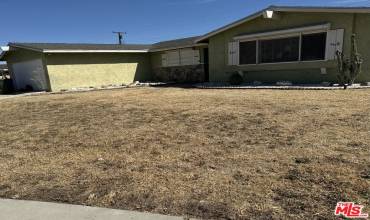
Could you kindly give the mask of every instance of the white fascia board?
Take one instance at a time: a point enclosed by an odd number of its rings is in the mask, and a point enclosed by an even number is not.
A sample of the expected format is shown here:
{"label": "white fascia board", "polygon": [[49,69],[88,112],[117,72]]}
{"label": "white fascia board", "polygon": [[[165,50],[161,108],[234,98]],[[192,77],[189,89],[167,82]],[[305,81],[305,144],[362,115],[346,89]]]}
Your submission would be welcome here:
{"label": "white fascia board", "polygon": [[43,50],[43,53],[146,53],[149,51],[147,50]]}
{"label": "white fascia board", "polygon": [[254,34],[250,34],[239,36],[233,38],[234,40],[238,40],[257,39],[266,37],[281,36],[288,35],[292,34],[308,32],[312,33],[318,31],[325,31],[329,30],[331,26],[330,23],[327,23],[327,24],[311,26],[298,28],[294,28],[281,30],[275,31],[258,33]]}
{"label": "white fascia board", "polygon": [[148,52],[159,52],[164,51],[175,50],[180,49],[191,48],[195,47],[208,46],[208,43],[197,43],[199,44],[190,45],[192,46],[188,45],[190,46],[174,47],[159,49],[148,50],[150,51]]}

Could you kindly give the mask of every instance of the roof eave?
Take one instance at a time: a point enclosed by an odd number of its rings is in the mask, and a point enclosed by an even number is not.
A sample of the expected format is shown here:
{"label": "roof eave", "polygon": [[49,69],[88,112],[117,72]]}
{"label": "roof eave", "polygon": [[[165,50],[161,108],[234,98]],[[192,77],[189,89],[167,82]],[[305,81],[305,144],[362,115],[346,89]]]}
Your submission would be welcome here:
{"label": "roof eave", "polygon": [[322,12],[331,13],[370,13],[370,8],[368,7],[360,7],[356,8],[352,7],[342,7],[344,8],[336,7],[291,7],[277,6],[273,6],[269,8],[269,9],[280,12],[313,12],[318,13]]}
{"label": "roof eave", "polygon": [[10,47],[23,49],[30,50],[37,52],[43,52],[43,51],[42,49],[32,48],[34,47],[29,47],[21,45],[15,44],[10,43],[10,44],[7,45]]}

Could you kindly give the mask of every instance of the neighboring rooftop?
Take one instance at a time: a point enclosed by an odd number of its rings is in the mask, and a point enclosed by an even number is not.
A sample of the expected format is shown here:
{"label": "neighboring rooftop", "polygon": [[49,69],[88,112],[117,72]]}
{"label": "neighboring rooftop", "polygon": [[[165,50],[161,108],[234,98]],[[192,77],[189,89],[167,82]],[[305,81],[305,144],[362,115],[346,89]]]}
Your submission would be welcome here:
{"label": "neighboring rooftop", "polygon": [[9,43],[9,47],[15,47],[29,49],[42,52],[75,51],[97,51],[95,52],[104,51],[110,51],[114,52],[115,51],[119,52],[132,51],[141,51],[145,52],[149,50],[150,45],[135,44],[125,44],[121,45],[117,44],[85,44],[63,43]]}
{"label": "neighboring rooftop", "polygon": [[150,50],[153,51],[163,50],[168,49],[174,49],[178,48],[191,47],[196,45],[195,41],[201,36],[194,36],[196,37],[191,37],[178,39],[160,42],[156,43],[152,45]]}

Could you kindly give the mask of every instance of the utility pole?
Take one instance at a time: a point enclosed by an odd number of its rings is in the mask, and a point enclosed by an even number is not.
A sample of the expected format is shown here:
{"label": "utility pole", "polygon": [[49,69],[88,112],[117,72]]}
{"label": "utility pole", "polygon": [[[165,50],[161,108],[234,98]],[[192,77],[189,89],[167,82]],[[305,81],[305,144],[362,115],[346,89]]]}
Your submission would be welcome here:
{"label": "utility pole", "polygon": [[121,46],[123,43],[123,36],[127,34],[126,32],[121,32],[113,31],[114,34],[117,34],[118,38],[118,42]]}

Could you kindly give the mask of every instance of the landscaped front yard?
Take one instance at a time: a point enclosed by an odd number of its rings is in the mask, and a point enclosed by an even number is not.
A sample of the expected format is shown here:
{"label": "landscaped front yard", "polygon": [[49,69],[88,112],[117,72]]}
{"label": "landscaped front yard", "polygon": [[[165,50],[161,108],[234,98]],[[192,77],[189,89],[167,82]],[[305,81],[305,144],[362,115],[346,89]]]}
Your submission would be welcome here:
{"label": "landscaped front yard", "polygon": [[0,101],[1,130],[0,149],[0,197],[59,202],[145,211],[175,215],[209,218],[259,218],[264,219],[277,218],[333,219],[336,203],[341,201],[356,202],[366,206],[366,212],[370,212],[370,90],[346,91],[211,90],[178,89],[172,88],[140,88],[134,89],[26,97]]}

